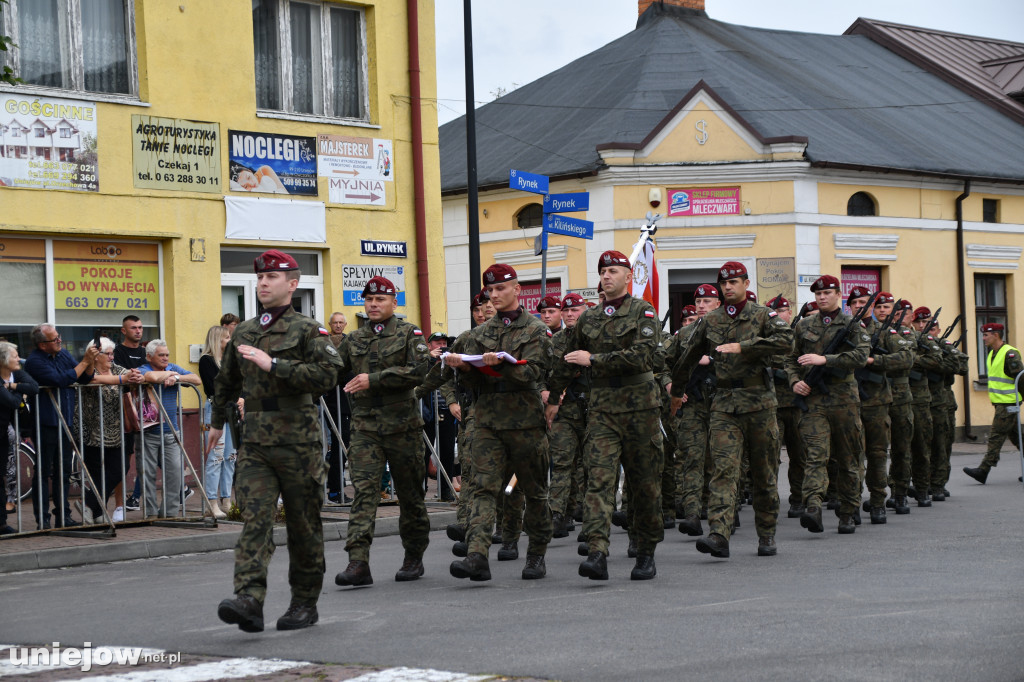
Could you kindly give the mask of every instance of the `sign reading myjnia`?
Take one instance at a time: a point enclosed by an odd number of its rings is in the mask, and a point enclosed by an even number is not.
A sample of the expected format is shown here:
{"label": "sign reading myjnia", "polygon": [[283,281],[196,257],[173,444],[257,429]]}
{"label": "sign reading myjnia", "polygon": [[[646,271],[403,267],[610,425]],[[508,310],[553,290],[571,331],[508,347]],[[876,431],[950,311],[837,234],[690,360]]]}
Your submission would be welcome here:
{"label": "sign reading myjnia", "polygon": [[594,233],[594,222],[568,217],[562,215],[550,213],[546,213],[543,217],[543,228],[544,232],[586,239],[593,239]]}

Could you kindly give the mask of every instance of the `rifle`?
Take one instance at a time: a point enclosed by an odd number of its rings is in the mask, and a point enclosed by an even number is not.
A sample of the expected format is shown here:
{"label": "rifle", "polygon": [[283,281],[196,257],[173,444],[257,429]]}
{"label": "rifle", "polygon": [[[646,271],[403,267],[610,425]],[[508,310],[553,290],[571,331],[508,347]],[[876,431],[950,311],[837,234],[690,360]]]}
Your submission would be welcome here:
{"label": "rifle", "polygon": [[948,338],[951,333],[957,326],[961,322],[962,314],[958,314],[957,316],[948,328],[944,332],[938,340],[942,341]]}
{"label": "rifle", "polygon": [[935,312],[924,328],[924,330],[918,338],[918,348],[925,352],[931,351],[923,342],[922,339],[927,336],[931,328],[937,320],[942,309],[940,306]]}
{"label": "rifle", "polygon": [[[823,351],[822,355],[834,354],[842,345],[848,343],[850,335],[859,325],[865,314],[872,306],[879,292],[875,292],[864,306],[853,316],[852,320],[837,333]],[[830,393],[824,381],[827,368],[823,365],[816,365],[811,367],[802,380],[813,390],[817,390],[825,394]],[[809,411],[804,396],[797,394],[793,403],[804,412]]]}
{"label": "rifle", "polygon": [[[879,346],[879,342],[884,334],[891,326],[902,302],[902,298],[894,304],[888,316],[871,337],[869,356],[887,355],[888,351],[883,347]],[[853,371],[858,383],[858,390],[861,398],[866,399],[871,397],[864,387],[865,382],[880,384],[886,380],[882,373],[871,370],[866,366]]]}

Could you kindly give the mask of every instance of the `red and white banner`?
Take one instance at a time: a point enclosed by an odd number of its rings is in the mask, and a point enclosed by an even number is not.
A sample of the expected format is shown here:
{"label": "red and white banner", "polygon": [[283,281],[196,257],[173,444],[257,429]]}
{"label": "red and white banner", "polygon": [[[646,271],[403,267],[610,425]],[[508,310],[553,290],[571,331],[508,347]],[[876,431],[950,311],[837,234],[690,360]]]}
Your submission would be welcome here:
{"label": "red and white banner", "polygon": [[[653,240],[648,239],[643,250],[638,256],[633,268],[631,295],[637,298],[642,298],[658,309],[659,293],[659,282],[655,256],[656,247]],[[636,250],[636,243],[632,248]]]}

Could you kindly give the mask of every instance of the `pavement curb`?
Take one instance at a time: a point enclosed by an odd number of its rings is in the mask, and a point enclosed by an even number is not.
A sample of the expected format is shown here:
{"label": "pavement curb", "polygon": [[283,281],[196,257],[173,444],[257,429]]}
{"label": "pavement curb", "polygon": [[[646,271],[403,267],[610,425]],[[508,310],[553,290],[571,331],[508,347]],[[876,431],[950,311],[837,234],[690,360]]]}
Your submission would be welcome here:
{"label": "pavement curb", "polygon": [[[213,532],[199,530],[194,534],[177,537],[117,542],[117,538],[107,541],[101,540],[93,544],[13,553],[0,558],[0,574],[34,570],[49,569],[186,554],[203,553],[233,549],[241,532],[241,524],[237,530]],[[324,542],[345,540],[347,534],[348,521],[329,522],[323,524]],[[395,535],[399,533],[399,516],[376,519],[374,535],[380,537]],[[428,514],[431,530],[439,530],[456,521],[456,511],[438,511]],[[287,530],[283,525],[274,528],[273,539],[275,546],[285,545],[287,541]]]}

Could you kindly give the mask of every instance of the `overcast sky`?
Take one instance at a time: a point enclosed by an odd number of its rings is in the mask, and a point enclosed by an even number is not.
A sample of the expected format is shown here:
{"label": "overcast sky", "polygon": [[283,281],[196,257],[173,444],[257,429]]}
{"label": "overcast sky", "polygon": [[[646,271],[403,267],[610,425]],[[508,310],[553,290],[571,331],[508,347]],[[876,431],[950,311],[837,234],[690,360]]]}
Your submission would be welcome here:
{"label": "overcast sky", "polygon": [[[637,0],[477,0],[472,6],[476,106],[493,100],[500,87],[509,90],[526,84],[606,44],[636,28]],[[706,10],[712,19],[749,26],[841,35],[859,16],[948,31],[1024,42],[1024,3],[1020,0],[859,0],[843,2],[837,0],[706,0]],[[465,113],[463,0],[435,0],[439,123],[445,123]]]}

